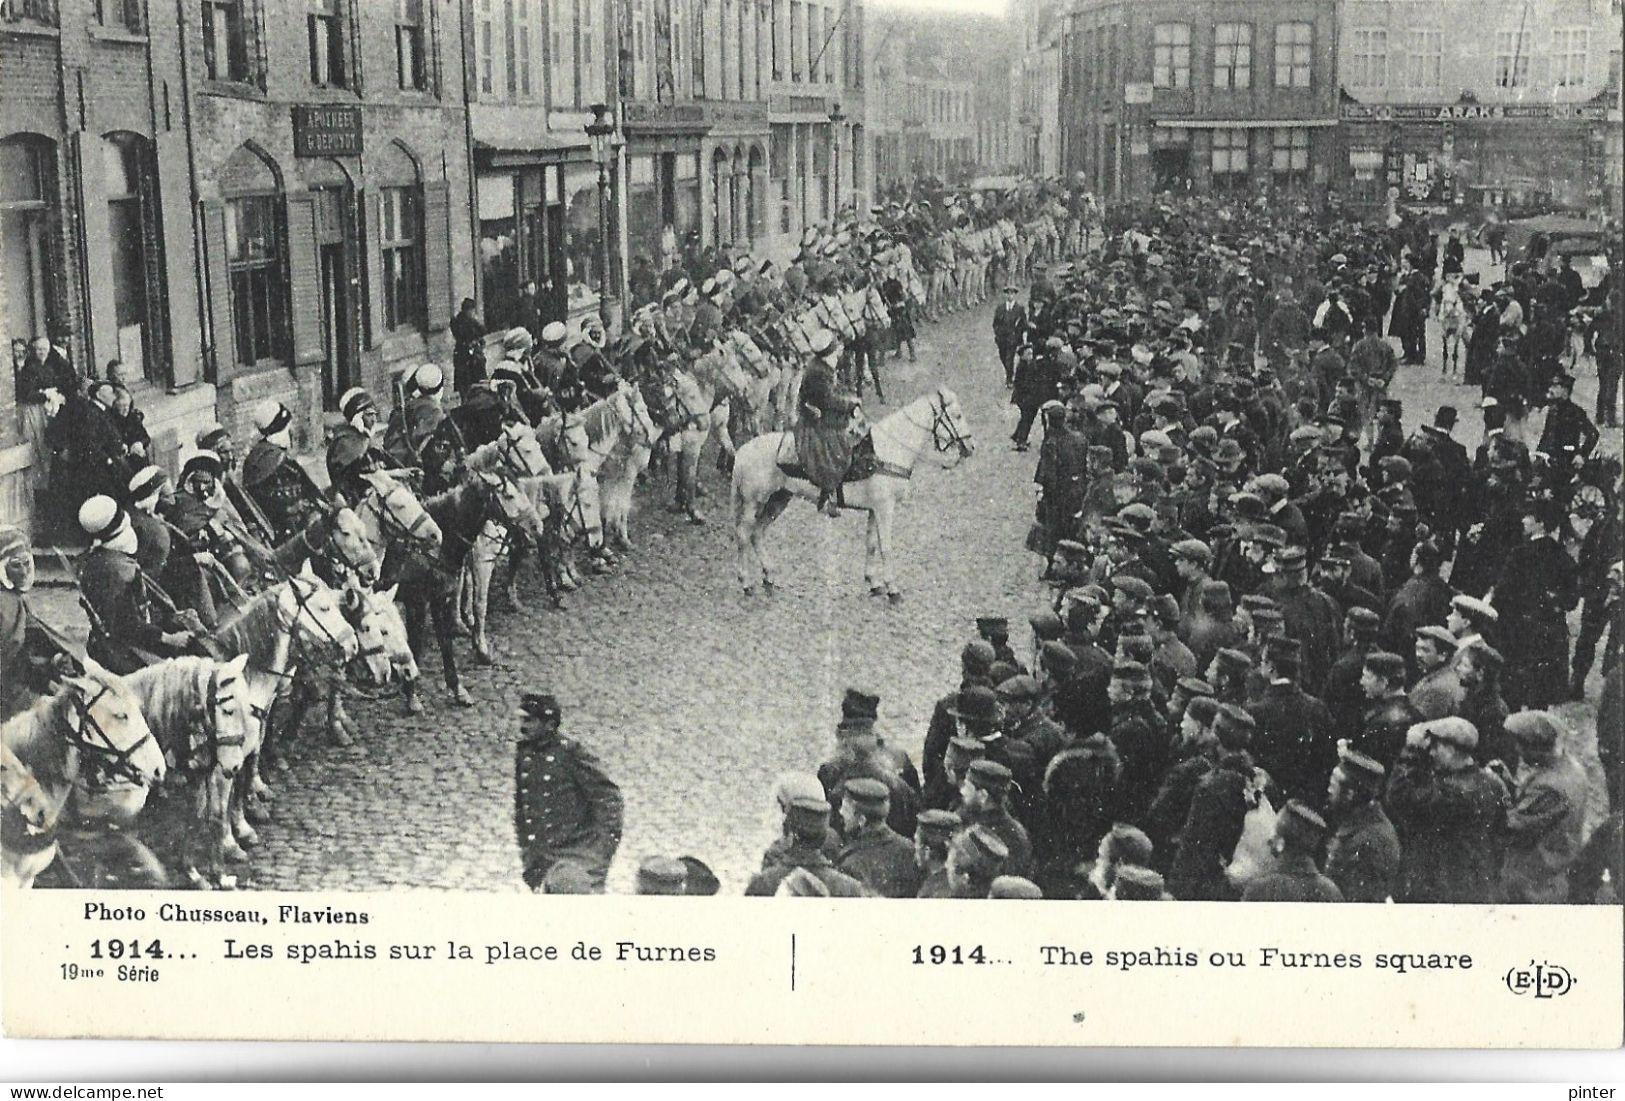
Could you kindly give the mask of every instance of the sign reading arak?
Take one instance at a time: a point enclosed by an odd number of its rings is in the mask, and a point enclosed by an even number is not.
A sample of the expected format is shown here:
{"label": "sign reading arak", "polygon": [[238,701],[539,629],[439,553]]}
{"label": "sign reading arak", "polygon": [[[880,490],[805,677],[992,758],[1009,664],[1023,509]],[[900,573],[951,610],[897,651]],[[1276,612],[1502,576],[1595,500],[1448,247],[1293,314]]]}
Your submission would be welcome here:
{"label": "sign reading arak", "polygon": [[1466,121],[1543,119],[1600,121],[1606,119],[1607,111],[1606,104],[1591,103],[1464,104],[1439,105],[1419,104],[1385,104],[1377,105],[1343,102],[1341,116],[1346,121]]}
{"label": "sign reading arak", "polygon": [[292,108],[294,151],[297,157],[359,156],[363,149],[362,126],[362,109],[357,105],[297,105]]}

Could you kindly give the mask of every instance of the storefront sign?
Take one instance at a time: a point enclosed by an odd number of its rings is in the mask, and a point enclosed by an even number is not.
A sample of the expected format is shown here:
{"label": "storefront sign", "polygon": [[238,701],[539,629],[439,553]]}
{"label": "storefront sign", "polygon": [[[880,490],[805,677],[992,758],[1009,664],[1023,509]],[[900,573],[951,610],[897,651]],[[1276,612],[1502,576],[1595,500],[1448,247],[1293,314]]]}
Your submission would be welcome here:
{"label": "storefront sign", "polygon": [[795,95],[775,95],[770,98],[769,107],[772,113],[778,115],[819,115],[827,118],[830,107],[829,101],[821,96]]}
{"label": "storefront sign", "polygon": [[297,105],[292,108],[294,148],[296,157],[318,157],[357,156],[362,153],[362,111],[359,105]]}
{"label": "storefront sign", "polygon": [[624,106],[624,123],[629,128],[701,131],[714,125],[765,123],[767,114],[765,105],[759,102],[720,102],[664,104],[653,102],[628,101]]}
{"label": "storefront sign", "polygon": [[1128,105],[1138,105],[1149,104],[1153,102],[1153,86],[1148,83],[1129,83],[1124,85],[1124,103]]}
{"label": "storefront sign", "polygon": [[1463,104],[1441,105],[1415,104],[1367,104],[1344,102],[1340,115],[1345,122],[1371,121],[1386,122],[1420,121],[1427,122],[1548,120],[1606,120],[1608,105],[1595,103],[1557,104]]}

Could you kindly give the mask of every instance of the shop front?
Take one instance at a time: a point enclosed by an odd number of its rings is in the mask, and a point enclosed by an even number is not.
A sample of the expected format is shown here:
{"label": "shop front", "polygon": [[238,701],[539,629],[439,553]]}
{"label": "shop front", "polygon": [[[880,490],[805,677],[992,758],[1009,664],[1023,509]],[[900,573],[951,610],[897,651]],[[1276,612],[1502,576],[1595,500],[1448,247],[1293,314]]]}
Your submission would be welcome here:
{"label": "shop front", "polygon": [[655,271],[665,270],[678,255],[701,239],[704,203],[702,188],[701,142],[708,127],[703,106],[695,104],[669,105],[628,101],[624,106],[623,126],[626,139],[626,190],[628,250],[633,273],[646,264]]}

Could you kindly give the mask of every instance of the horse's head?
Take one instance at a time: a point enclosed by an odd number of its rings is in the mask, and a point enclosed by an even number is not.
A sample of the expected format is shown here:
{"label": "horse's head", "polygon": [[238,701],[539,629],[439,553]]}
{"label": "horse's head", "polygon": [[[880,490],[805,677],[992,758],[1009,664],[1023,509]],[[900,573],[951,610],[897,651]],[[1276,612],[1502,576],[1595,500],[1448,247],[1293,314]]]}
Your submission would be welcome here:
{"label": "horse's head", "polygon": [[327,546],[328,557],[368,584],[379,575],[380,563],[376,550],[368,538],[366,526],[355,511],[347,507],[341,507],[333,514]]}
{"label": "horse's head", "polygon": [[425,553],[438,551],[443,537],[438,524],[409,489],[386,474],[378,472],[361,475],[372,490],[356,509],[365,525],[369,542],[386,550],[403,539]]}
{"label": "horse's head", "polygon": [[952,390],[941,388],[937,392],[936,410],[933,421],[933,442],[938,452],[945,454],[952,448],[957,450],[957,455],[951,461],[955,463],[974,454],[975,441],[958,398]]}
{"label": "horse's head", "polygon": [[4,743],[0,743],[0,796],[6,809],[20,817],[26,834],[30,836],[45,836],[54,833],[71,787],[64,785],[58,793],[47,788],[26,764],[13,753]]}
{"label": "horse's head", "polygon": [[403,682],[416,681],[419,671],[407,638],[404,622],[395,600],[397,586],[381,591],[366,589],[349,591],[346,596],[353,604],[350,617],[356,632],[358,643],[358,655],[355,667],[372,685],[381,687],[397,679]]}
{"label": "horse's head", "polygon": [[660,430],[646,401],[643,388],[633,385],[622,385],[621,392],[629,418],[628,429],[640,445],[652,448],[660,436]]}
{"label": "horse's head", "polygon": [[497,454],[505,470],[516,479],[541,476],[552,472],[541,443],[537,440],[536,431],[521,421],[515,420],[507,423],[495,442]]}
{"label": "horse's head", "polygon": [[[82,792],[81,806],[90,818],[131,821],[146,802],[148,790],[163,778],[167,770],[164,754],[141,711],[135,695],[123,679],[86,658],[86,675],[70,679],[63,691],[71,694],[64,717],[63,736],[78,755],[78,784]],[[86,800],[95,803],[93,808],[82,807]]]}
{"label": "horse's head", "polygon": [[207,728],[212,731],[216,766],[228,777],[235,776],[244,764],[250,745],[254,740],[255,718],[246,675],[247,653],[226,662],[212,662],[205,673],[208,679],[206,687]]}
{"label": "horse's head", "polygon": [[319,650],[336,650],[344,661],[356,656],[359,647],[354,629],[344,615],[338,594],[317,578],[307,562],[302,571],[285,582],[278,596],[278,612],[282,623],[291,628],[300,641]]}
{"label": "horse's head", "polygon": [[478,488],[485,495],[487,516],[498,520],[509,527],[522,529],[540,538],[543,534],[543,519],[530,495],[518,481],[505,475],[486,472],[476,475]]}
{"label": "horse's head", "polygon": [[562,413],[557,427],[556,446],[559,454],[564,458],[567,465],[575,466],[592,458],[591,442],[584,416],[578,412]]}

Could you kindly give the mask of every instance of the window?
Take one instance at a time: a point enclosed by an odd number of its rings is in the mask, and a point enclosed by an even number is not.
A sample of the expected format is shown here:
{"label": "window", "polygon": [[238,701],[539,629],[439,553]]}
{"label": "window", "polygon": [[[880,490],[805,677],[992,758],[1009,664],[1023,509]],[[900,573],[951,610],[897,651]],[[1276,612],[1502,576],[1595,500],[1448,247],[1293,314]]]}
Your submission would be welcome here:
{"label": "window", "polygon": [[30,337],[47,334],[50,317],[48,305],[53,270],[52,237],[47,228],[56,203],[53,147],[45,140],[29,137],[13,137],[0,141],[0,309],[4,310],[4,329],[14,337]]}
{"label": "window", "polygon": [[779,81],[786,79],[784,45],[787,39],[787,32],[785,26],[786,15],[785,0],[771,0],[770,29],[770,47],[772,80]]}
{"label": "window", "polygon": [[1214,69],[1213,87],[1217,88],[1242,89],[1250,88],[1252,25],[1244,23],[1219,23],[1215,28]]}
{"label": "window", "polygon": [[1351,49],[1353,62],[1349,77],[1349,87],[1375,89],[1385,87],[1387,83],[1387,31],[1383,29],[1357,29],[1352,32]]}
{"label": "window", "polygon": [[98,21],[103,27],[137,34],[144,33],[140,0],[97,0],[96,8]]}
{"label": "window", "polygon": [[319,86],[346,87],[346,67],[344,63],[342,24],[338,8],[339,0],[310,0],[307,22],[311,82]]}
{"label": "window", "polygon": [[115,316],[119,334],[119,355],[126,364],[140,364],[144,375],[150,366],[144,353],[148,324],[148,274],[144,199],[146,191],[145,151],[143,139],[131,133],[106,137],[102,145],[104,189],[108,207],[109,257],[112,268]]}
{"label": "window", "polygon": [[806,6],[807,34],[806,56],[808,60],[807,70],[809,83],[817,83],[821,78],[821,30],[823,9],[819,4],[809,3]]}
{"label": "window", "polygon": [[478,82],[480,94],[491,95],[494,91],[494,75],[496,67],[496,40],[497,30],[494,6],[494,0],[477,0],[476,11],[476,42]]}
{"label": "window", "polygon": [[1172,89],[1184,89],[1190,87],[1191,29],[1188,23],[1162,23],[1155,26],[1153,32],[1153,84],[1155,88]]}
{"label": "window", "polygon": [[1571,87],[1583,84],[1586,77],[1589,31],[1584,27],[1554,28],[1552,32],[1552,47],[1553,83],[1560,87]]}
{"label": "window", "polygon": [[[581,70],[578,75],[578,97],[576,102],[583,105],[604,100],[605,88],[598,71],[599,59],[594,43],[594,12],[599,0],[579,0],[579,45],[576,57]],[[531,0],[516,0],[516,9],[523,9],[528,24]],[[527,49],[525,60],[527,70],[525,80],[527,87],[529,79],[528,72],[529,58]]]}
{"label": "window", "polygon": [[[577,104],[575,84],[576,75],[576,33],[573,2],[549,5],[551,45],[550,59],[553,104],[560,106]],[[506,33],[510,55],[513,51],[512,43],[516,30],[511,7],[506,0],[499,0],[508,12],[509,25]],[[510,63],[508,70],[509,96],[516,94],[518,74]]]}
{"label": "window", "polygon": [[1410,30],[1408,37],[1408,59],[1406,81],[1407,87],[1419,89],[1439,89],[1442,85],[1442,31],[1433,29]]}
{"label": "window", "polygon": [[397,0],[397,11],[395,27],[398,85],[401,90],[423,90],[427,88],[427,69],[425,51],[426,36],[423,21],[422,0]]}
{"label": "window", "polygon": [[284,273],[284,248],[282,228],[275,195],[255,195],[228,199],[226,206],[226,246],[230,283],[232,316],[239,365],[253,365],[263,360],[285,359],[288,338],[286,309],[287,295]]}
{"label": "window", "polygon": [[1495,81],[1496,87],[1509,88],[1528,86],[1529,56],[1524,34],[1519,31],[1501,31],[1496,34]]}
{"label": "window", "polygon": [[1275,25],[1275,86],[1283,88],[1309,88],[1311,84],[1313,26],[1306,22],[1283,22]]}
{"label": "window", "polygon": [[1275,184],[1280,187],[1299,188],[1308,184],[1309,152],[1309,131],[1302,127],[1274,129],[1272,140],[1272,173]]}
{"label": "window", "polygon": [[534,0],[507,0],[506,12],[509,25],[508,30],[509,55],[508,64],[508,95],[512,98],[531,98],[533,94],[533,75],[532,60],[534,33],[532,6]]}
{"label": "window", "polygon": [[1230,190],[1244,186],[1249,169],[1248,160],[1248,131],[1244,129],[1217,129],[1212,131],[1211,166],[1214,188],[1218,190]]}
{"label": "window", "polygon": [[250,79],[246,33],[243,15],[242,0],[203,0],[203,36],[205,71],[209,79],[226,82],[246,82]]}
{"label": "window", "polygon": [[692,0],[692,19],[690,36],[692,65],[692,95],[696,98],[706,98],[705,65],[705,38],[706,10],[709,0]]}
{"label": "window", "polygon": [[380,245],[382,258],[384,319],[386,328],[421,327],[424,322],[425,291],[422,255],[422,222],[417,187],[386,187],[380,191]]}
{"label": "window", "polygon": [[834,8],[827,8],[823,25],[823,32],[819,45],[819,51],[824,55],[821,62],[825,83],[834,83],[837,70],[839,47],[838,41],[833,37],[838,17]]}
{"label": "window", "polygon": [[793,220],[790,180],[790,163],[792,128],[784,125],[773,125],[770,129],[769,170],[772,192],[778,207],[778,233],[785,234],[792,232]]}
{"label": "window", "polygon": [[58,5],[56,0],[0,0],[0,22],[11,23],[27,21],[57,27],[59,20]]}
{"label": "window", "polygon": [[790,14],[790,61],[792,82],[802,82],[805,63],[805,48],[806,34],[803,4],[797,0],[790,0],[789,6]]}

